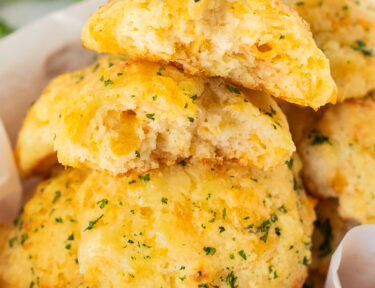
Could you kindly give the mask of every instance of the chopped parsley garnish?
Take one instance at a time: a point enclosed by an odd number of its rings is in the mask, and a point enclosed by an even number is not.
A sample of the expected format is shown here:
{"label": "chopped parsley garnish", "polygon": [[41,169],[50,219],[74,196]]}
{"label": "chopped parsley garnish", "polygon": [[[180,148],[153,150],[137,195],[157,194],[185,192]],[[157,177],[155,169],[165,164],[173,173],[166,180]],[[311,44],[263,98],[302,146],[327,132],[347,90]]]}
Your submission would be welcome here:
{"label": "chopped parsley garnish", "polygon": [[233,271],[231,271],[225,278],[225,283],[229,285],[230,287],[231,288],[238,288],[238,284],[237,286],[236,284],[238,277],[235,276]]}
{"label": "chopped parsley garnish", "polygon": [[224,220],[226,216],[226,208],[223,208],[222,212],[222,216]]}
{"label": "chopped parsley garnish", "polygon": [[196,95],[191,96],[190,98],[194,101],[199,97],[195,94]]}
{"label": "chopped parsley garnish", "polygon": [[365,42],[362,40],[359,39],[355,41],[355,44],[354,44],[350,47],[354,50],[359,51],[366,56],[373,56],[373,50],[370,48],[368,48],[366,42]]}
{"label": "chopped parsley garnish", "polygon": [[119,77],[123,75],[123,73],[117,73],[118,78]]}
{"label": "chopped parsley garnish", "polygon": [[309,264],[309,261],[307,257],[305,256],[304,256],[302,264],[306,266]]}
{"label": "chopped parsley garnish", "polygon": [[156,101],[158,96],[157,95],[153,95],[155,96],[152,96],[153,101]]}
{"label": "chopped parsley garnish", "polygon": [[161,203],[166,204],[168,204],[168,198],[162,197],[161,199]]}
{"label": "chopped parsley garnish", "polygon": [[104,81],[104,85],[105,87],[109,85],[113,84],[113,81],[109,79]]}
{"label": "chopped parsley garnish", "polygon": [[315,220],[314,225],[323,237],[323,241],[320,244],[318,248],[319,251],[318,256],[320,258],[326,257],[328,255],[332,252],[331,243],[333,237],[331,224],[329,219],[327,219],[323,222],[318,221],[320,220]]}
{"label": "chopped parsley garnish", "polygon": [[71,248],[71,244],[68,244],[64,247],[68,250],[72,249]]}
{"label": "chopped parsley garnish", "polygon": [[129,181],[128,184],[132,184],[136,183],[136,180],[132,179],[134,180]]}
{"label": "chopped parsley garnish", "polygon": [[136,157],[139,158],[140,158],[140,154],[139,151],[136,150],[135,153]]}
{"label": "chopped parsley garnish", "polygon": [[309,133],[308,137],[311,141],[311,145],[319,145],[327,143],[332,145],[332,143],[330,141],[329,137],[326,136],[320,133],[321,132],[315,129],[314,129]]}
{"label": "chopped parsley garnish", "polygon": [[292,157],[290,160],[285,161],[285,164],[289,167],[287,168],[292,169],[294,160]]}
{"label": "chopped parsley garnish", "polygon": [[162,71],[165,71],[167,69],[163,66],[161,66],[156,74],[159,76],[162,76]]}
{"label": "chopped parsley garnish", "polygon": [[229,92],[237,94],[241,94],[241,90],[235,87],[229,86],[231,85],[227,85],[225,86],[226,88]]}
{"label": "chopped parsley garnish", "polygon": [[145,182],[149,182],[150,180],[150,175],[148,174],[144,174],[146,175],[138,175],[138,177],[139,179],[144,181]]}
{"label": "chopped parsley garnish", "polygon": [[108,203],[109,202],[108,199],[103,199],[99,201],[98,200],[97,205],[101,208],[99,209],[103,209]]}
{"label": "chopped parsley garnish", "polygon": [[204,247],[203,249],[206,254],[207,255],[211,255],[211,256],[215,254],[216,253],[216,249],[213,247]]}
{"label": "chopped parsley garnish", "polygon": [[103,214],[101,215],[96,219],[92,221],[91,222],[90,220],[88,226],[82,231],[84,232],[88,230],[92,230],[93,228],[96,224],[104,215]]}
{"label": "chopped parsley garnish", "polygon": [[190,122],[193,123],[194,122],[194,118],[192,117],[187,117]]}
{"label": "chopped parsley garnish", "polygon": [[151,120],[153,121],[156,119],[154,118],[155,114],[153,113],[149,113],[151,114],[146,114],[146,117]]}
{"label": "chopped parsley garnish", "polygon": [[281,206],[277,209],[281,212],[286,213],[287,211],[287,210],[284,205]]}
{"label": "chopped parsley garnish", "polygon": [[20,245],[21,244],[22,245],[26,242],[29,237],[27,233],[25,233],[21,235]]}
{"label": "chopped parsley garnish", "polygon": [[54,205],[61,196],[61,192],[60,191],[56,191],[55,194],[54,198],[53,198],[52,202]]}
{"label": "chopped parsley garnish", "polygon": [[278,219],[277,215],[274,213],[270,215],[272,216],[270,218],[272,222],[276,222]]}
{"label": "chopped parsley garnish", "polygon": [[269,230],[271,225],[271,222],[268,220],[266,220],[262,222],[260,226],[257,227],[256,233],[265,233],[259,238],[263,241],[266,242],[268,237]]}
{"label": "chopped parsley garnish", "polygon": [[68,236],[67,240],[69,241],[73,241],[74,239],[74,235],[72,232],[72,234]]}
{"label": "chopped parsley garnish", "polygon": [[304,5],[304,2],[300,1],[298,2],[296,2],[297,7],[298,6],[300,6]]}
{"label": "chopped parsley garnish", "polygon": [[222,226],[219,226],[219,229],[220,233],[224,232],[225,230],[226,229]]}
{"label": "chopped parsley garnish", "polygon": [[244,251],[245,250],[240,250],[238,253],[238,255],[244,259],[245,260],[247,260],[247,257]]}
{"label": "chopped parsley garnish", "polygon": [[11,238],[10,238],[8,242],[9,243],[9,247],[13,248],[11,247],[13,247],[15,242],[17,241],[18,237],[16,236]]}
{"label": "chopped parsley garnish", "polygon": [[285,39],[285,35],[280,35],[279,39],[281,39],[279,40]]}
{"label": "chopped parsley garnish", "polygon": [[276,235],[279,236],[281,235],[281,232],[279,227],[276,227],[275,230]]}
{"label": "chopped parsley garnish", "polygon": [[55,217],[55,222],[58,223],[63,223],[63,219],[61,217],[57,217],[56,219]]}
{"label": "chopped parsley garnish", "polygon": [[177,163],[182,166],[186,166],[186,161],[182,160]]}

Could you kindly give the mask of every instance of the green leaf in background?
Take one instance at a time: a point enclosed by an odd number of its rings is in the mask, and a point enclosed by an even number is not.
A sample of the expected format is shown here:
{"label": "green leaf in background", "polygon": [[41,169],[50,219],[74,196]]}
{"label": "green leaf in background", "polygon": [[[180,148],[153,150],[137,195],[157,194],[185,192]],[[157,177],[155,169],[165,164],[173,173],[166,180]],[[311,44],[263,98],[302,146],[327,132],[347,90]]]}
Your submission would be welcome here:
{"label": "green leaf in background", "polygon": [[4,20],[0,19],[0,38],[1,38],[11,33],[14,29],[7,24]]}

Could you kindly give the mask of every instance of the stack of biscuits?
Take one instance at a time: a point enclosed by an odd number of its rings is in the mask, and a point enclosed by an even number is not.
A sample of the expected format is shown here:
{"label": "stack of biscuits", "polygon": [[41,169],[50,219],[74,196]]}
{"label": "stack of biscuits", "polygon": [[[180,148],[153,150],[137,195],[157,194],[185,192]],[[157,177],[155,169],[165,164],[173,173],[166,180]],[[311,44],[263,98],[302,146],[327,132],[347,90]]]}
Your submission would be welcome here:
{"label": "stack of biscuits", "polygon": [[[367,9],[371,3],[361,0],[357,3],[340,0],[298,2],[269,0],[111,0],[91,15],[82,31],[83,46],[103,54],[91,66],[59,76],[52,81],[28,112],[20,132],[15,153],[20,173],[25,178],[38,176],[43,179],[14,222],[0,227],[0,287],[156,287],[190,287],[205,288],[228,287],[302,287],[310,273],[309,281],[320,283],[326,272],[332,251],[349,228],[360,223],[374,223],[375,189],[371,167],[375,165],[375,137],[369,132],[375,125],[375,103],[371,95],[364,99],[346,100],[365,96],[375,88],[375,54],[375,10]],[[344,25],[350,26],[360,39],[342,31]],[[305,194],[304,185],[319,200]],[[323,12],[330,17],[322,22],[318,18]],[[311,24],[313,36],[306,21]]]}

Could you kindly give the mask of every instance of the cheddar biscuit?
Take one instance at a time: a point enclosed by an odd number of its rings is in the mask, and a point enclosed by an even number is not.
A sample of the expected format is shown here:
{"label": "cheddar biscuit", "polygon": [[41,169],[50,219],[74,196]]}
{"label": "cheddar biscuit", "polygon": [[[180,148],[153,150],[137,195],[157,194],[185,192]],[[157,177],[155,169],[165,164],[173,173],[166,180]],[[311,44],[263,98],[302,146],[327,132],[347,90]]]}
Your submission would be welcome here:
{"label": "cheddar biscuit", "polygon": [[7,225],[8,233],[0,229],[0,238],[6,239],[5,247],[0,253],[0,281],[1,287],[67,287],[87,287],[82,276],[79,272],[79,265],[77,254],[80,241],[80,233],[76,215],[72,205],[72,200],[78,188],[85,179],[87,172],[83,170],[68,170],[40,184],[35,191],[33,196],[12,224]]}
{"label": "cheddar biscuit", "polygon": [[[64,165],[75,167],[88,167],[99,170],[106,170],[113,174],[126,173],[131,170],[144,171],[156,168],[162,163],[169,165],[191,161],[204,161],[219,163],[226,161],[268,169],[288,160],[295,149],[285,117],[272,98],[265,93],[239,88],[217,79],[205,79],[187,76],[174,67],[141,61],[129,61],[119,56],[105,56],[92,66],[76,72],[63,75],[52,81],[46,91],[31,109],[24,123],[16,150],[21,168],[26,174],[48,155],[54,156],[57,149],[58,161]],[[39,153],[42,147],[46,147],[43,153]],[[47,121],[38,120],[43,116]]]}
{"label": "cheddar biscuit", "polygon": [[375,163],[375,137],[373,131],[375,124],[375,104],[373,98],[369,98],[352,100],[338,105],[329,107],[324,113],[322,117],[310,130],[307,135],[298,147],[304,162],[304,173],[305,181],[310,191],[324,198],[332,197],[338,198],[339,204],[338,212],[345,219],[353,219],[363,224],[375,222],[375,213],[373,208],[375,204],[375,184],[373,180]]}
{"label": "cheddar biscuit", "polygon": [[310,262],[310,248],[312,225],[314,218],[313,203],[304,193],[301,183],[291,170],[299,163],[295,160],[282,165],[271,172],[231,165],[222,166],[194,165],[163,167],[148,173],[117,177],[95,171],[81,187],[74,202],[76,211],[80,211],[81,242],[79,252],[80,268],[88,284],[101,287],[295,287],[301,287],[307,273],[307,267]]}
{"label": "cheddar biscuit", "polygon": [[100,52],[118,53],[152,61],[172,62],[182,67],[189,74],[222,77],[247,88],[264,90],[273,95],[294,103],[313,107],[315,109],[329,102],[336,102],[336,87],[331,77],[328,60],[316,45],[308,28],[295,11],[276,1],[257,1],[253,0],[223,1],[206,0],[196,1],[189,0],[177,1],[169,0],[165,1],[151,0],[144,1],[114,0],[99,8],[89,19],[82,32],[82,39],[85,47]]}
{"label": "cheddar biscuit", "polygon": [[283,0],[292,6],[310,25],[318,46],[322,49],[329,60],[333,77],[338,87],[338,101],[341,102],[349,98],[356,98],[365,96],[369,92],[375,90],[375,2],[371,0],[360,0],[356,1],[346,0],[303,0],[305,1]]}

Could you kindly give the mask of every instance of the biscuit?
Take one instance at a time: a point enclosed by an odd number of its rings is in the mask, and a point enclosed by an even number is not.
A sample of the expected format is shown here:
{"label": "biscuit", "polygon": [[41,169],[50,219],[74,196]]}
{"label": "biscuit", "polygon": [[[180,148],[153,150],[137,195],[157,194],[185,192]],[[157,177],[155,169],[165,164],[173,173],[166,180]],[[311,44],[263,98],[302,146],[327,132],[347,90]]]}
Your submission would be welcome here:
{"label": "biscuit", "polygon": [[375,2],[371,0],[360,0],[356,1],[344,0],[326,0],[322,1],[312,0],[294,1],[296,0],[284,0],[297,10],[297,11],[306,21],[310,23],[314,37],[318,45],[329,59],[333,78],[337,85],[338,89],[337,100],[341,102],[349,98],[363,97],[369,92],[375,90]]}
{"label": "biscuit", "polygon": [[274,167],[288,160],[295,149],[285,117],[271,97],[261,92],[239,88],[217,79],[209,79],[187,76],[174,67],[141,61],[129,61],[119,56],[105,56],[92,66],[76,72],[63,75],[52,81],[46,91],[30,110],[23,125],[16,150],[21,169],[26,174],[30,174],[46,156],[53,157],[56,149],[59,162],[66,166],[90,168],[109,171],[113,174],[126,173],[133,169],[140,172],[156,168],[162,163],[169,165],[191,161],[218,162],[229,161],[265,169]]}
{"label": "biscuit", "polygon": [[375,204],[374,192],[375,188],[374,176],[375,160],[375,138],[373,130],[375,126],[375,103],[372,97],[357,99],[327,108],[322,117],[309,131],[298,147],[299,151],[304,163],[304,174],[305,182],[309,190],[320,197],[326,198],[331,197],[338,198],[339,204],[338,210],[342,218],[355,220],[363,224],[370,223],[375,223],[375,212],[373,208]]}
{"label": "biscuit", "polygon": [[85,47],[99,52],[118,53],[151,61],[172,62],[182,67],[188,73],[198,75],[223,77],[232,82],[251,89],[265,90],[272,95],[297,104],[310,106],[315,109],[329,102],[334,103],[336,99],[336,86],[331,77],[328,60],[316,45],[307,26],[294,10],[277,1],[262,1],[248,0],[228,1],[202,0],[198,1],[188,0],[173,1],[169,0],[160,1],[156,0],[112,0],[97,10],[89,19],[82,32],[82,39]]}

